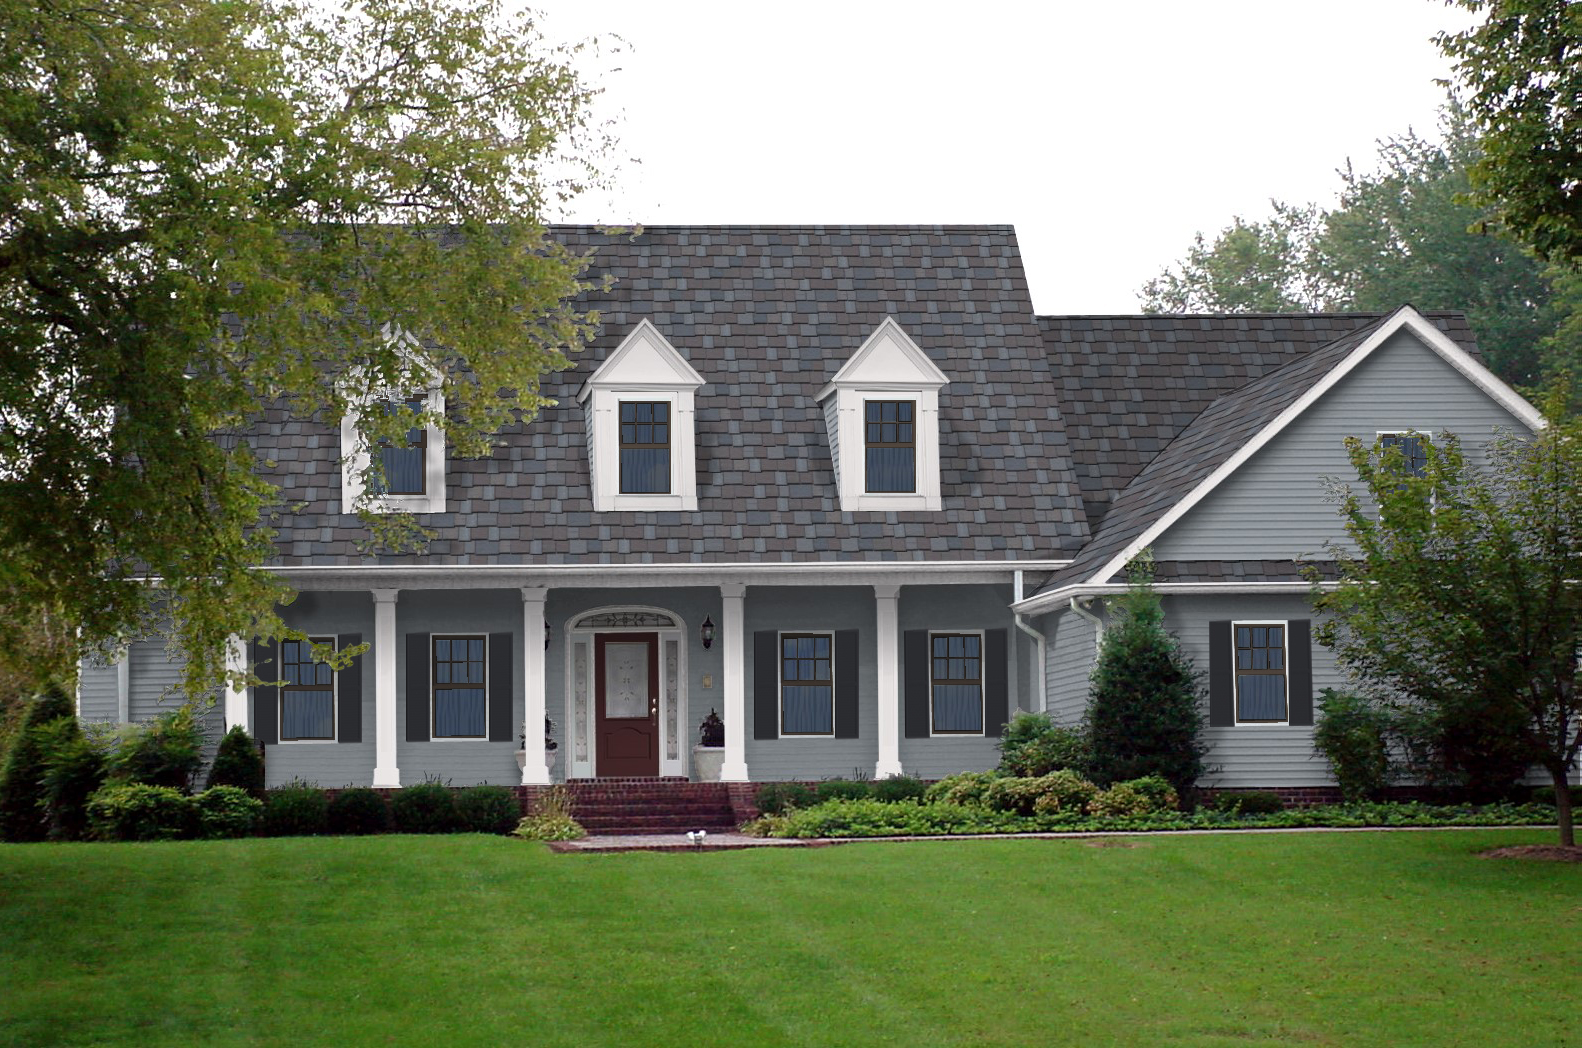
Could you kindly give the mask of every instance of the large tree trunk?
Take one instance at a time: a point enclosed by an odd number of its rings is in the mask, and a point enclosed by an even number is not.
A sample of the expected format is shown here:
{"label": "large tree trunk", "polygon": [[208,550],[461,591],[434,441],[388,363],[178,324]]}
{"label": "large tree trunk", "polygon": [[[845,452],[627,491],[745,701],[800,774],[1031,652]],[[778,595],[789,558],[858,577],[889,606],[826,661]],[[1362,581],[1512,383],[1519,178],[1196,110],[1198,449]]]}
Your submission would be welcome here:
{"label": "large tree trunk", "polygon": [[1571,847],[1575,845],[1573,814],[1567,770],[1564,766],[1549,769],[1554,783],[1557,820],[1559,826],[1560,842],[1563,846]]}

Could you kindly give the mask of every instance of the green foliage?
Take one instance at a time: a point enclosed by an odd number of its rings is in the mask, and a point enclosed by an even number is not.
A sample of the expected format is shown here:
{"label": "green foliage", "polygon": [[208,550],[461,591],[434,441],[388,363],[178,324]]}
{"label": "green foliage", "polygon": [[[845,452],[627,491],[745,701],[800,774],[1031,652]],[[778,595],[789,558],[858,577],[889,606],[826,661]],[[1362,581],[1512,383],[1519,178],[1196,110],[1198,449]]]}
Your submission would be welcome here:
{"label": "green foliage", "polygon": [[991,772],[967,772],[945,777],[930,785],[925,793],[925,803],[986,807],[989,790],[999,777]]}
{"label": "green foliage", "polygon": [[368,788],[349,788],[339,792],[329,804],[327,812],[327,825],[330,833],[340,835],[361,835],[385,833],[391,829],[392,823],[389,808],[383,796],[376,791]]}
{"label": "green foliage", "polygon": [[427,782],[407,787],[394,794],[390,807],[396,833],[450,833],[460,830],[454,794],[450,787],[436,782]]}
{"label": "green foliage", "polygon": [[1068,815],[1086,813],[1099,791],[1097,786],[1074,771],[1067,769],[1051,773],[1039,780],[1044,787],[1035,800],[1032,809],[1035,814],[1048,815],[1063,813]]}
{"label": "green foliage", "polygon": [[49,838],[57,840],[80,840],[88,835],[88,800],[104,783],[106,772],[106,753],[104,747],[84,733],[76,716],[59,718],[35,729],[43,765],[41,802],[46,812]]}
{"label": "green foliage", "polygon": [[1116,817],[1148,815],[1175,810],[1178,797],[1168,782],[1156,775],[1129,781],[1119,782],[1100,792],[1089,804],[1090,814],[1100,817]]}
{"label": "green foliage", "polygon": [[1314,310],[1323,298],[1322,282],[1311,245],[1323,223],[1323,214],[1314,204],[1302,208],[1271,200],[1274,214],[1264,222],[1248,222],[1238,215],[1209,245],[1198,232],[1185,258],[1175,269],[1168,268],[1142,288],[1143,309],[1147,312],[1181,313],[1194,312],[1297,312]]}
{"label": "green foliage", "polygon": [[870,782],[835,779],[819,783],[815,789],[816,802],[821,803],[832,800],[868,798],[873,793]]}
{"label": "green foliage", "polygon": [[1266,815],[1285,811],[1285,806],[1279,795],[1271,791],[1243,790],[1220,792],[1215,796],[1213,806],[1216,811],[1234,815]]}
{"label": "green foliage", "polygon": [[20,724],[0,767],[0,840],[17,842],[44,840],[49,828],[43,783],[46,769],[44,742],[36,729],[60,719],[74,716],[73,700],[59,685],[49,688],[26,703]]}
{"label": "green foliage", "polygon": [[187,703],[152,720],[125,728],[120,745],[112,752],[109,762],[110,781],[163,786],[188,794],[203,761],[204,734],[192,703]]}
{"label": "green foliage", "polygon": [[216,785],[192,797],[199,835],[207,839],[225,839],[245,837],[253,833],[261,819],[265,803],[241,788],[229,785]]}
{"label": "green foliage", "polygon": [[268,790],[259,829],[262,835],[273,837],[298,836],[314,836],[324,834],[328,828],[328,802],[324,791],[314,784],[298,781]]}
{"label": "green foliage", "polygon": [[[442,428],[455,455],[488,455],[491,435],[541,407],[540,375],[565,368],[596,326],[574,303],[588,262],[544,238],[543,217],[600,178],[592,163],[609,144],[588,113],[593,92],[577,80],[568,50],[546,48],[530,14],[487,0],[318,6],[251,0],[63,0],[44,4],[5,0],[6,60],[0,72],[0,184],[6,187],[0,342],[8,348],[0,452],[9,482],[0,489],[0,608],[58,607],[86,645],[171,624],[189,695],[204,694],[222,678],[227,636],[287,633],[273,607],[290,593],[278,577],[255,570],[273,552],[269,513],[284,508],[265,461],[241,435],[266,406],[335,423],[349,414],[369,439],[397,436],[409,420],[359,407],[374,390],[429,388],[431,365],[440,378],[447,411],[421,420]],[[366,513],[375,546],[398,547],[421,536],[411,515]]]}
{"label": "green foliage", "polygon": [[761,813],[773,815],[778,815],[792,808],[804,808],[812,806],[815,802],[814,792],[802,783],[794,782],[773,782],[765,785],[758,790],[754,802]]}
{"label": "green foliage", "polygon": [[1485,153],[1473,171],[1479,197],[1495,205],[1499,221],[1529,243],[1545,258],[1572,265],[1582,263],[1582,195],[1576,191],[1582,180],[1582,6],[1559,0],[1457,0],[1460,6],[1475,13],[1488,12],[1487,21],[1458,34],[1442,33],[1436,40],[1454,62],[1457,81],[1467,94],[1467,107],[1480,129]]}
{"label": "green foliage", "polygon": [[1100,786],[1156,774],[1163,777],[1180,793],[1190,789],[1203,772],[1201,689],[1198,674],[1174,637],[1165,630],[1162,606],[1151,585],[1152,561],[1146,552],[1129,566],[1128,592],[1110,604],[1114,620],[1106,629],[1092,677],[1086,731],[1091,748],[1090,775]]}
{"label": "green foliage", "polygon": [[[1455,436],[1424,437],[1424,476],[1403,475],[1398,451],[1349,439],[1348,453],[1362,485],[1333,484],[1349,541],[1327,547],[1340,572],[1337,587],[1314,594],[1315,607],[1323,617],[1315,633],[1364,691],[1386,703],[1417,766],[1458,768],[1466,785],[1488,796],[1503,792],[1517,768],[1536,761],[1561,783],[1578,756],[1582,698],[1577,689],[1576,651],[1582,643],[1582,589],[1573,584],[1582,555],[1582,420],[1566,414],[1567,391],[1562,384],[1543,402],[1548,424],[1528,440],[1504,433],[1486,445],[1486,466],[1468,463]],[[1568,805],[1558,811],[1563,842],[1574,838]]]}
{"label": "green foliage", "polygon": [[544,841],[576,840],[586,836],[586,831],[573,819],[573,805],[570,793],[565,787],[556,785],[540,792],[533,802],[529,814],[522,818],[512,835],[526,839]]}
{"label": "green foliage", "polygon": [[458,822],[462,831],[503,835],[510,834],[522,817],[521,807],[511,790],[503,786],[485,784],[466,788],[457,792],[454,799]]}
{"label": "green foliage", "polygon": [[920,801],[926,793],[927,785],[920,779],[909,776],[893,776],[888,778],[876,780],[871,784],[871,796],[877,800],[889,803],[896,803]]}
{"label": "green foliage", "polygon": [[1080,728],[1054,725],[1047,714],[1018,711],[1007,724],[1000,743],[1002,758],[998,769],[1007,776],[1034,777],[1065,769],[1084,772],[1091,757],[1087,738]]}
{"label": "green foliage", "polygon": [[222,737],[206,783],[209,789],[222,785],[239,787],[254,797],[263,798],[265,790],[265,773],[264,760],[256,742],[242,726],[236,724]]}
{"label": "green foliage", "polygon": [[1318,702],[1320,715],[1314,733],[1314,747],[1329,763],[1343,797],[1348,803],[1378,799],[1391,777],[1387,735],[1390,727],[1389,712],[1380,705],[1356,693],[1324,688]]}
{"label": "green foliage", "polygon": [[182,839],[192,835],[197,824],[193,799],[174,788],[138,783],[110,783],[93,793],[88,805],[90,832],[96,839],[108,841],[138,841]]}

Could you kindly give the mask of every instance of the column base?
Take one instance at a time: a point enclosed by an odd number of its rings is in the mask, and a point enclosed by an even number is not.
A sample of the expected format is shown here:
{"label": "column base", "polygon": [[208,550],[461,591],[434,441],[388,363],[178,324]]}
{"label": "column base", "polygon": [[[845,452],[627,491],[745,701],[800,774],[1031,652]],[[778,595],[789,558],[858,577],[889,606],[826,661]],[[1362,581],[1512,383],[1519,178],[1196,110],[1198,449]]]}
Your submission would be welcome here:
{"label": "column base", "polygon": [[372,789],[401,789],[400,775],[398,769],[384,769],[376,768],[373,774]]}
{"label": "column base", "polygon": [[722,765],[720,775],[720,782],[751,782],[747,765],[743,762],[727,762]]}
{"label": "column base", "polygon": [[530,760],[524,767],[522,771],[521,786],[544,786],[553,784],[548,768],[541,762],[535,767]]}
{"label": "column base", "polygon": [[875,780],[901,776],[905,774],[899,761],[881,761],[877,763],[874,775]]}

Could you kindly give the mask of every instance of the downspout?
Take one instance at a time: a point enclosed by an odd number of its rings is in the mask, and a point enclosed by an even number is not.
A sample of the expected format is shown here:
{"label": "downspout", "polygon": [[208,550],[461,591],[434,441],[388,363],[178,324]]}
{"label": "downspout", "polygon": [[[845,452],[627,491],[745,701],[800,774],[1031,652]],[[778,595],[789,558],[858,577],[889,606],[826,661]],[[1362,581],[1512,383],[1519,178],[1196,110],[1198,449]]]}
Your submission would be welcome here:
{"label": "downspout", "polygon": [[[1103,621],[1087,610],[1080,602],[1084,598],[1072,597],[1069,604],[1071,610],[1093,624],[1095,636],[1095,652],[1101,651],[1104,628]],[[1086,599],[1091,602],[1092,597]]]}
{"label": "downspout", "polygon": [[[1034,641],[1036,668],[1033,676],[1036,685],[1037,705],[1037,712],[1047,712],[1047,668],[1045,662],[1045,639],[1042,633],[1032,628],[1024,619],[1020,613],[1014,613],[1014,621],[1018,628]],[[1013,604],[1023,600],[1024,570],[1017,569],[1014,576],[1014,595]]]}

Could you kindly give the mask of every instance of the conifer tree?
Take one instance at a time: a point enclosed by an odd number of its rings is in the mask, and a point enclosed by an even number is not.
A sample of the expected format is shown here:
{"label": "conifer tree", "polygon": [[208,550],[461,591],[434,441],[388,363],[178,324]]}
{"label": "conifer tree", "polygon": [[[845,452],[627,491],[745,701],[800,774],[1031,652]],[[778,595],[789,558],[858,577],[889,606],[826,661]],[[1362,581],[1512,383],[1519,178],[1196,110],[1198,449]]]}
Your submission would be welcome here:
{"label": "conifer tree", "polygon": [[44,840],[48,830],[47,812],[43,803],[45,766],[43,740],[37,729],[58,719],[72,717],[75,711],[72,697],[57,684],[28,702],[21,725],[0,768],[0,840],[17,842]]}

